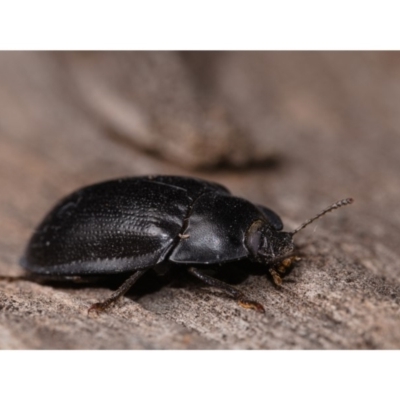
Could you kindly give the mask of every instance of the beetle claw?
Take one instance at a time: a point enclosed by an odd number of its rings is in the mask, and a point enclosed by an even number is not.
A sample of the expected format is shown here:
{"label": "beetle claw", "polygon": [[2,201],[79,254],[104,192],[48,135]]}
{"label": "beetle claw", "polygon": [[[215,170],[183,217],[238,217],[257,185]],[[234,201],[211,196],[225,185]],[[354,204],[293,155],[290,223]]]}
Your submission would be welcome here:
{"label": "beetle claw", "polygon": [[88,316],[97,316],[104,311],[106,307],[105,307],[103,303],[100,302],[92,304],[87,310]]}
{"label": "beetle claw", "polygon": [[271,268],[269,271],[269,272],[271,275],[276,286],[280,287],[282,284],[282,279],[278,272]]}
{"label": "beetle claw", "polygon": [[265,313],[265,310],[263,306],[259,303],[258,302],[246,299],[239,299],[238,302],[240,306],[247,309],[251,309],[261,313]]}

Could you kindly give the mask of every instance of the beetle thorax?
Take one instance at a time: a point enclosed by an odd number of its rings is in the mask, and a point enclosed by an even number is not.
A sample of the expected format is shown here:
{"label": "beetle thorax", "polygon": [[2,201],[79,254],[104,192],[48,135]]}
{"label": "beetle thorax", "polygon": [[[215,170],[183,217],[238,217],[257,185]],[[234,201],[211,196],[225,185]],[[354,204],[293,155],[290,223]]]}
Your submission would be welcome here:
{"label": "beetle thorax", "polygon": [[256,261],[264,263],[270,263],[277,259],[284,257],[293,251],[294,245],[291,233],[278,231],[271,225],[261,220],[257,220],[251,225],[246,234],[246,240],[245,238],[246,245],[252,257],[254,257]]}

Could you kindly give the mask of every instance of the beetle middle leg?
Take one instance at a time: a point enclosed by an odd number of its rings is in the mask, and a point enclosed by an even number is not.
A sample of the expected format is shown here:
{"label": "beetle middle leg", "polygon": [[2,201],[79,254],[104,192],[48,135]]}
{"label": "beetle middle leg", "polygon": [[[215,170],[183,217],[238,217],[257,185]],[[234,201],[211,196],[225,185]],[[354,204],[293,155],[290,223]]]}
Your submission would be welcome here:
{"label": "beetle middle leg", "polygon": [[129,278],[124,281],[124,283],[105,300],[101,302],[95,303],[88,308],[88,313],[94,312],[98,313],[103,311],[127,292],[136,282],[148,269],[140,270],[134,272]]}
{"label": "beetle middle leg", "polygon": [[240,306],[258,311],[264,313],[265,311],[264,307],[259,303],[255,301],[251,300],[246,297],[244,293],[229,285],[217,279],[205,274],[199,269],[191,266],[188,270],[191,274],[197,277],[197,278],[211,286],[215,287],[221,290],[232,297],[238,302]]}

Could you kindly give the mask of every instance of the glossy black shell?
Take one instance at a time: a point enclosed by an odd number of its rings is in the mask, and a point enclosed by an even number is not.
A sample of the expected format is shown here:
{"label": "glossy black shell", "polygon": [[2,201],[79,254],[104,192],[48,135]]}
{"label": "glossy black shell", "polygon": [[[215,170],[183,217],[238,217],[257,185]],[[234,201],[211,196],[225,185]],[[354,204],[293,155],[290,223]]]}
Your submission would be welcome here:
{"label": "glossy black shell", "polygon": [[246,200],[232,196],[228,190],[221,185],[193,178],[166,176],[124,178],[105,182],[83,188],[66,197],[55,206],[34,232],[21,262],[22,266],[34,273],[52,275],[74,275],[111,274],[148,268],[167,260],[174,263],[187,264],[204,264],[223,263],[249,257],[249,252],[245,244],[245,236],[248,229],[255,220],[265,220],[277,230],[282,230],[282,222],[274,212],[264,207],[254,205]]}

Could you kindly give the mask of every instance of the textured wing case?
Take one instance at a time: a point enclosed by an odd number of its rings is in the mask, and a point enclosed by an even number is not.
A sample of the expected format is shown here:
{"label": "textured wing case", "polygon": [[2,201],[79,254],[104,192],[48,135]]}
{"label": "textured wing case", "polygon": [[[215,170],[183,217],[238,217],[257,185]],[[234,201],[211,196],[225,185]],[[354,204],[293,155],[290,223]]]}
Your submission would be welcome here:
{"label": "textured wing case", "polygon": [[181,230],[192,200],[187,191],[171,184],[162,184],[146,178],[132,178],[105,182],[82,189],[65,198],[51,211],[35,232],[28,246],[22,265],[33,272],[44,274],[62,275],[85,274],[112,273],[138,269],[154,265],[163,260]]}

